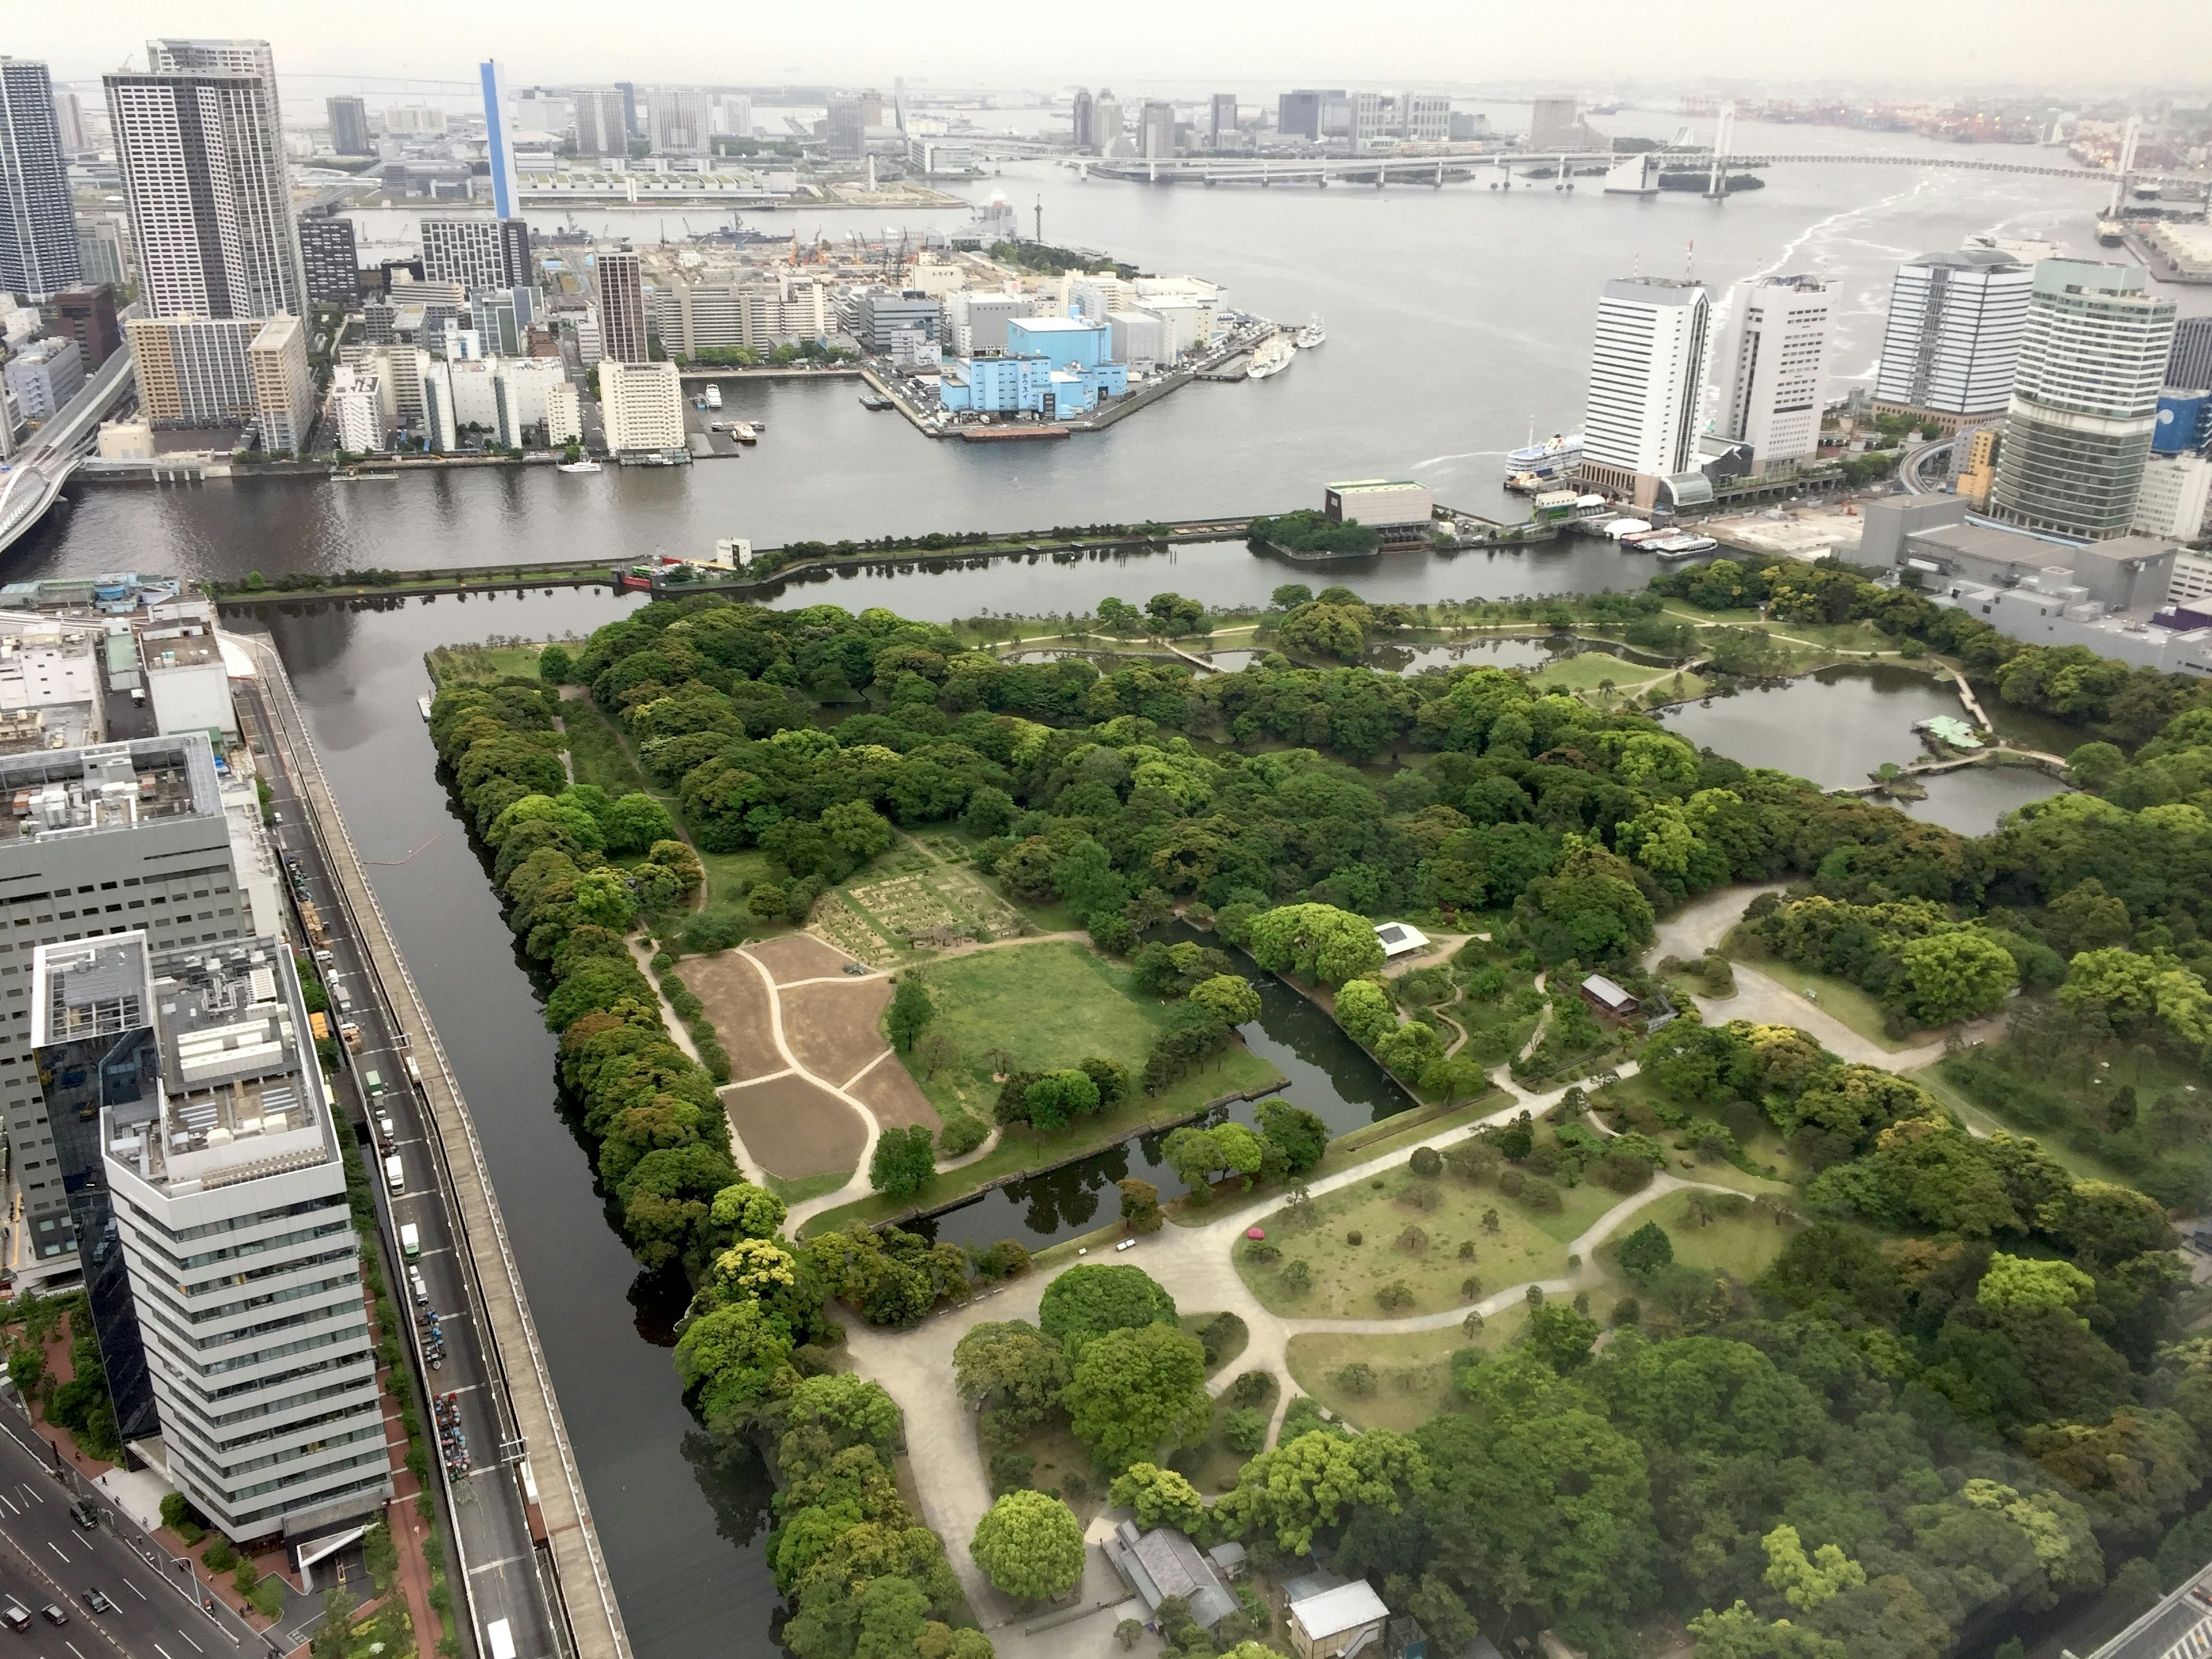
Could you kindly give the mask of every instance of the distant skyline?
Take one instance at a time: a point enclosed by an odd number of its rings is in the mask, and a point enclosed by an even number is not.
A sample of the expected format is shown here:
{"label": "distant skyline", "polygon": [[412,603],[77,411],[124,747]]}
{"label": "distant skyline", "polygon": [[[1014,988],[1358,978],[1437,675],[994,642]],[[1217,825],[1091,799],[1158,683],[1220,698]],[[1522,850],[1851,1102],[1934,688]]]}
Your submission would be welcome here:
{"label": "distant skyline", "polygon": [[330,91],[388,77],[464,82],[483,56],[499,56],[515,85],[620,79],[736,84],[886,84],[896,75],[954,86],[1048,90],[1103,81],[1157,89],[1221,87],[1255,102],[1267,89],[1296,83],[1595,88],[1632,83],[1756,94],[1823,87],[1862,96],[1910,98],[2014,88],[2089,96],[2158,88],[2193,102],[2212,98],[2212,7],[2199,0],[2143,0],[2116,29],[2075,0],[1877,0],[1846,8],[1713,0],[1657,9],[1646,0],[1575,0],[1553,27],[1525,5],[1497,0],[1389,0],[1352,9],[1335,0],[1127,0],[1104,31],[1069,13],[1058,22],[1014,0],[969,0],[955,28],[915,29],[912,0],[838,0],[802,8],[638,7],[615,11],[572,0],[493,0],[462,9],[413,0],[309,7],[291,0],[112,0],[84,14],[65,7],[20,7],[0,34],[0,52],[48,60],[58,80],[82,80],[143,59],[144,39],[158,35],[246,35],[270,40],[289,97],[307,94],[299,80],[328,76]]}

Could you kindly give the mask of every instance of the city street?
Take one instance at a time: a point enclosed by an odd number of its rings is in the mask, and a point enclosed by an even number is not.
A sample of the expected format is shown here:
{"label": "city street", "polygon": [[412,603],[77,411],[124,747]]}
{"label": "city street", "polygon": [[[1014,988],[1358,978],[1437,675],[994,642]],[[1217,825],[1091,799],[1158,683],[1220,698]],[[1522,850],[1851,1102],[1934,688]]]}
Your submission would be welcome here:
{"label": "city street", "polygon": [[[340,1103],[350,1121],[374,1123],[375,1110],[390,1113],[395,1132],[392,1142],[361,1147],[376,1198],[393,1298],[411,1321],[410,1351],[427,1393],[455,1395],[471,1465],[467,1474],[454,1473],[449,1516],[459,1545],[448,1579],[467,1578],[465,1601],[456,1581],[456,1610],[473,1611],[477,1626],[464,1644],[482,1650],[482,1628],[506,1620],[518,1654],[542,1659],[565,1650],[547,1613],[556,1593],[541,1575],[513,1458],[520,1456],[495,1373],[484,1358],[472,1279],[455,1249],[463,1234],[446,1195],[441,1164],[425,1131],[426,1114],[409,1077],[408,1059],[380,996],[293,780],[271,741],[261,755],[277,817],[272,833],[288,867],[296,858],[306,894],[325,923],[329,960],[316,963],[331,997],[332,1028],[347,1020],[359,1027],[361,1048],[349,1052],[343,1044]],[[439,1315],[445,1342],[443,1362],[434,1370],[425,1362],[425,1306],[411,1294],[407,1262],[397,1261],[398,1228],[410,1223],[418,1227],[422,1248],[417,1261],[430,1308]],[[271,730],[268,700],[259,684],[233,682],[264,733]],[[386,1152],[397,1153],[404,1170],[404,1193],[391,1193],[382,1169]],[[372,1106],[366,1089],[371,1071],[381,1084]],[[435,1433],[427,1401],[422,1413],[426,1431]]]}
{"label": "city street", "polygon": [[[103,1649],[143,1659],[261,1659],[279,1650],[220,1604],[212,1614],[200,1607],[195,1585],[179,1571],[152,1565],[115,1528],[131,1531],[131,1522],[96,1499],[103,1524],[94,1531],[83,1528],[70,1514],[70,1493],[58,1481],[46,1453],[11,1413],[0,1419],[0,1607],[20,1607],[32,1620],[20,1635],[0,1631],[0,1651],[22,1655],[24,1659],[100,1659]],[[89,1589],[98,1589],[113,1604],[109,1611],[95,1615],[81,1598]],[[48,1604],[59,1605],[69,1616],[66,1626],[53,1626],[40,1613]]]}

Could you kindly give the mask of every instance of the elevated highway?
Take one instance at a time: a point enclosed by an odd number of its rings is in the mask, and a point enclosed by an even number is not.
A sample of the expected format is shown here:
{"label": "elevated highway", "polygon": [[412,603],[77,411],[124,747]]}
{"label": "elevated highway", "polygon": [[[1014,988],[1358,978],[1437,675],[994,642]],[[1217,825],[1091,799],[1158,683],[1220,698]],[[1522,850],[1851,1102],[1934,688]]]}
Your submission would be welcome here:
{"label": "elevated highway", "polygon": [[128,349],[118,349],[102,364],[70,402],[41,427],[0,474],[0,552],[3,554],[46,514],[70,475],[96,446],[99,426],[134,390]]}

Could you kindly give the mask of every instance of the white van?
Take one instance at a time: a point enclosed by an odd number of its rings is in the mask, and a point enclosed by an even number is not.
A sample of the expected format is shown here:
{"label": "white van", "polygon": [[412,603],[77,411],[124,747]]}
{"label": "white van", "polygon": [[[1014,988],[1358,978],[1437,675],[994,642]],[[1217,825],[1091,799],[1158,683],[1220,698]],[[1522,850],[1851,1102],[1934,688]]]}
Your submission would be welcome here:
{"label": "white van", "polygon": [[383,1167],[388,1191],[396,1195],[406,1191],[403,1163],[399,1155],[393,1153],[385,1158]]}
{"label": "white van", "polygon": [[417,1224],[404,1224],[399,1231],[399,1238],[404,1258],[410,1261],[419,1258],[421,1252],[421,1241]]}

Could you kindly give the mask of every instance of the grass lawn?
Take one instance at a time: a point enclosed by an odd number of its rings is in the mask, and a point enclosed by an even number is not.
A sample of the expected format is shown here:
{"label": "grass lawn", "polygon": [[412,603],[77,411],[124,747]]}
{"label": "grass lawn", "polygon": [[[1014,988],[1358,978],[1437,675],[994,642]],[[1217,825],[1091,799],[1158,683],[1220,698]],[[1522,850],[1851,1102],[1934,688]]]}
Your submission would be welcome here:
{"label": "grass lawn", "polygon": [[850,1181],[852,1171],[831,1172],[787,1180],[763,1172],[768,1187],[789,1206],[836,1190]]}
{"label": "grass lawn", "polygon": [[[1736,1218],[1717,1217],[1702,1224],[1693,1218],[1694,1194],[1678,1192],[1657,1200],[1637,1214],[1596,1253],[1609,1273],[1618,1273],[1613,1265],[1619,1243],[1649,1222],[1656,1222],[1671,1238],[1677,1263],[1708,1271],[1724,1273],[1747,1285],[1759,1276],[1779,1254],[1793,1235],[1792,1228],[1777,1224],[1772,1217],[1750,1213]],[[1607,1304],[1601,1294],[1591,1298],[1601,1309]],[[1625,1291],[1630,1288],[1625,1280],[1619,1288]]]}
{"label": "grass lawn", "polygon": [[1903,1074],[1959,1115],[1972,1131],[1981,1133],[2002,1131],[2034,1139],[2040,1149],[2078,1179],[2109,1182],[2124,1186],[2135,1186],[2135,1179],[2100,1158],[2068,1146],[2062,1137],[2047,1129],[2032,1128],[2007,1122],[2002,1118],[1969,1100],[1942,1075],[1940,1061]]}
{"label": "grass lawn", "polygon": [[[1463,1282],[1473,1277],[1483,1296],[1523,1283],[1566,1274],[1567,1244],[1622,1199],[1610,1189],[1587,1185],[1564,1191],[1565,1206],[1557,1213],[1534,1212],[1499,1193],[1494,1185],[1472,1186],[1451,1175],[1425,1180],[1401,1164],[1313,1201],[1317,1224],[1304,1231],[1279,1210],[1261,1223],[1282,1259],[1271,1264],[1254,1260],[1255,1242],[1240,1239],[1234,1248],[1235,1265],[1248,1287],[1269,1310],[1289,1316],[1361,1318],[1441,1312],[1475,1299],[1463,1293]],[[1284,1271],[1292,1261],[1308,1262],[1312,1285],[1301,1295],[1285,1285]],[[1413,1293],[1411,1302],[1392,1310],[1380,1305],[1376,1292],[1401,1282]],[[1410,1226],[1427,1235],[1425,1245],[1409,1249],[1400,1242]],[[1436,1198],[1436,1207],[1424,1211],[1413,1202],[1416,1193]],[[1484,1225],[1484,1215],[1494,1211],[1498,1224],[1494,1232]]]}
{"label": "grass lawn", "polygon": [[[1471,1338],[1458,1328],[1385,1336],[1305,1333],[1292,1336],[1286,1347],[1288,1367],[1300,1390],[1360,1428],[1410,1431],[1441,1413],[1459,1408],[1452,1390],[1449,1356],[1470,1346],[1494,1352],[1517,1338],[1526,1328],[1527,1310],[1517,1305],[1488,1319],[1481,1334]],[[1374,1375],[1372,1387],[1358,1394],[1339,1379],[1346,1366],[1364,1363]]]}
{"label": "grass lawn", "polygon": [[442,686],[497,680],[508,677],[537,678],[541,644],[525,644],[490,647],[477,645],[444,646],[434,648],[425,659],[434,684]]}
{"label": "grass lawn", "polygon": [[603,712],[587,698],[564,700],[560,708],[562,723],[568,738],[571,761],[578,783],[598,786],[615,796],[649,790],[646,780],[621,743],[616,728]]}
{"label": "grass lawn", "polygon": [[[1251,1455],[1240,1452],[1228,1443],[1224,1434],[1225,1419],[1236,1408],[1225,1392],[1214,1401],[1211,1423],[1205,1438],[1196,1446],[1179,1449],[1168,1461],[1169,1466],[1188,1479],[1202,1495],[1227,1492],[1236,1486],[1240,1470]],[[1271,1415],[1277,1392],[1272,1388],[1267,1398],[1254,1408]],[[1270,1383],[1276,1380],[1268,1373]]]}
{"label": "grass lawn", "polygon": [[[998,1092],[993,1050],[1003,1048],[1016,1070],[1065,1069],[1094,1056],[1119,1061],[1137,1076],[1166,1017],[1166,1007],[1131,990],[1128,970],[1071,941],[1043,941],[941,961],[921,970],[939,1010],[932,1028],[952,1037],[960,1060],[925,1081],[909,1055],[902,1054],[942,1118],[963,1110],[992,1121]],[[1149,1099],[1136,1090],[1121,1107],[1053,1132],[1010,1125],[990,1155],[934,1180],[912,1201],[875,1197],[814,1218],[805,1233],[890,1219],[919,1206],[934,1208],[953,1202],[1001,1176],[1043,1169],[1113,1144],[1135,1132],[1188,1121],[1210,1099],[1269,1086],[1281,1075],[1271,1063],[1238,1044],[1212,1057],[1167,1090]]]}

